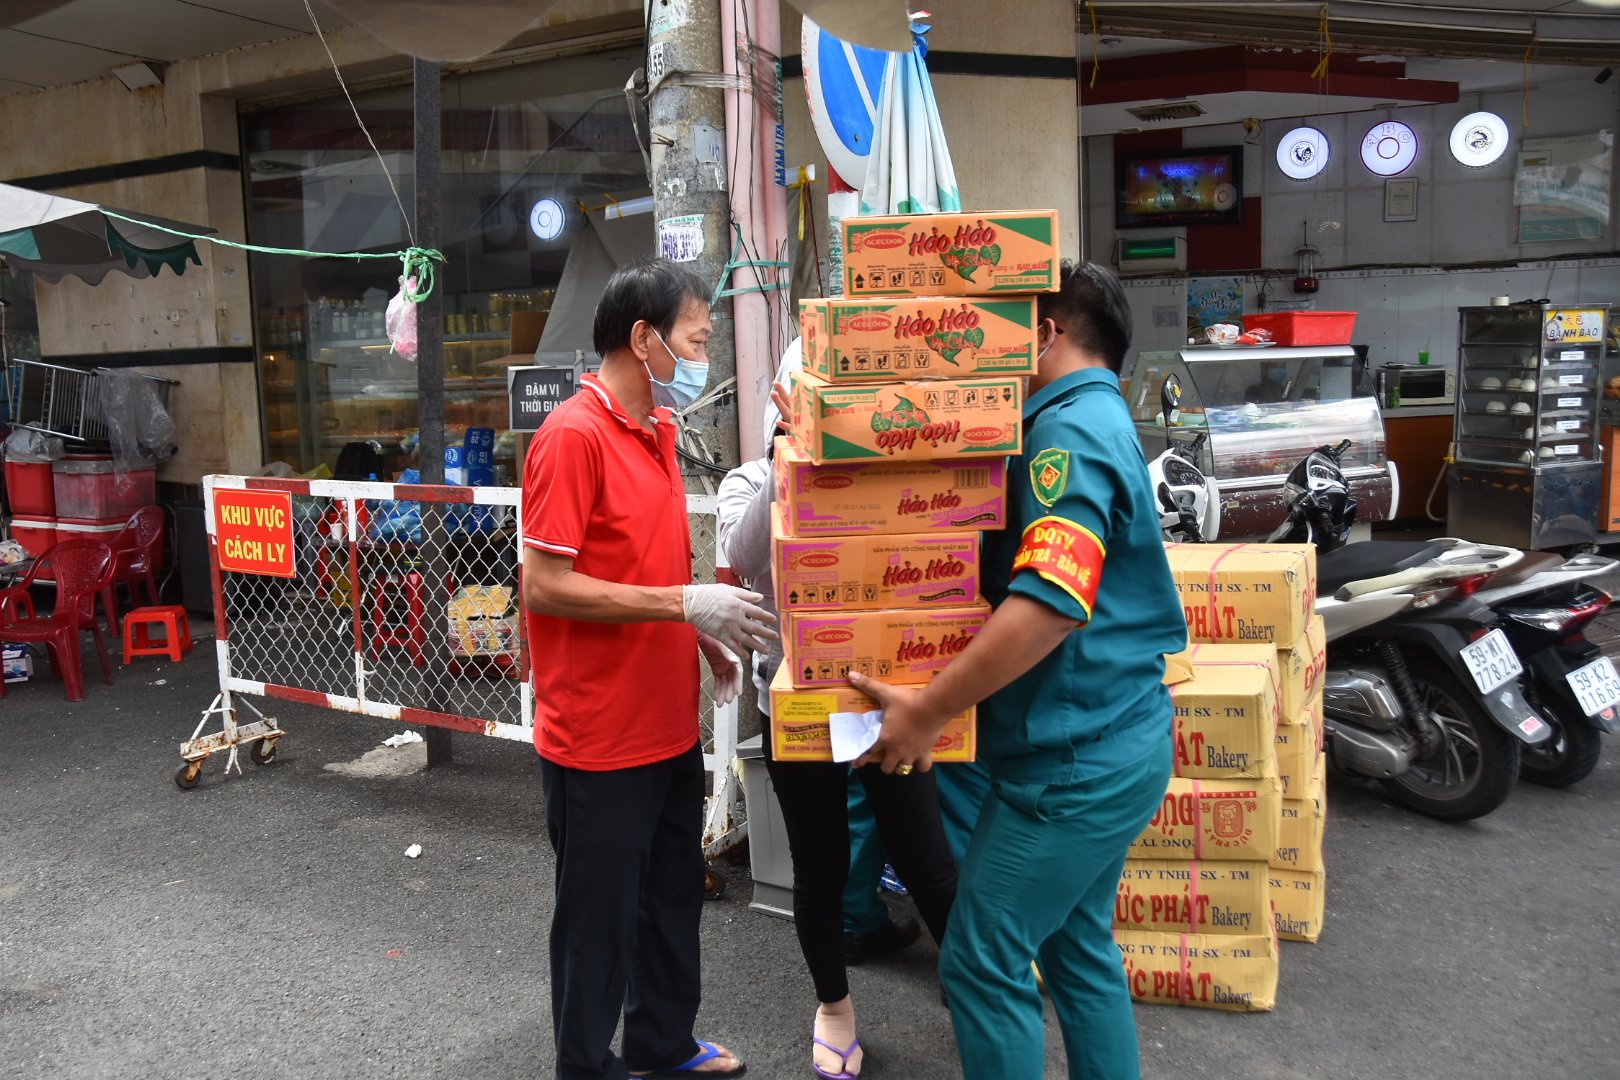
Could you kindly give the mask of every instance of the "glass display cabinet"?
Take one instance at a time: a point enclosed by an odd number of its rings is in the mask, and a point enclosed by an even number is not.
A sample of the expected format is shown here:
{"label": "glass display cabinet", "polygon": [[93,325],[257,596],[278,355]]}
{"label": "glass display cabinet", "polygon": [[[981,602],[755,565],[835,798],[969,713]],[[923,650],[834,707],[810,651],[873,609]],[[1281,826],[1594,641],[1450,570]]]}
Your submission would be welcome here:
{"label": "glass display cabinet", "polygon": [[[1191,441],[1201,433],[1209,436],[1198,466],[1218,483],[1221,499],[1220,540],[1265,536],[1284,519],[1282,489],[1287,473],[1314,447],[1351,440],[1341,463],[1359,507],[1360,532],[1368,522],[1388,519],[1399,494],[1396,472],[1386,455],[1385,433],[1376,397],[1355,395],[1356,353],[1348,344],[1310,347],[1248,347],[1190,346],[1171,350],[1143,352],[1127,360],[1121,383],[1146,456],[1153,458],[1165,450],[1168,440]],[[1178,423],[1167,429],[1161,420],[1160,391],[1166,376],[1175,374],[1183,389]]]}
{"label": "glass display cabinet", "polygon": [[1581,545],[1595,540],[1600,479],[1599,412],[1608,306],[1515,305],[1459,308],[1459,342],[1454,459],[1448,487],[1448,532],[1474,540],[1537,549]]}

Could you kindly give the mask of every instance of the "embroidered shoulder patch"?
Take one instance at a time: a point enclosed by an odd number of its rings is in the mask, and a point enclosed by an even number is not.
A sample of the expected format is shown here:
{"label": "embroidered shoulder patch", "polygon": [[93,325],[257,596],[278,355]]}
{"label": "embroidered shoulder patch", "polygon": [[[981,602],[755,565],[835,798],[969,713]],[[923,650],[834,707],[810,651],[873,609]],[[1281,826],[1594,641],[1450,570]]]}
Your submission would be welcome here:
{"label": "embroidered shoulder patch", "polygon": [[1032,459],[1029,466],[1032,489],[1036,498],[1043,506],[1052,507],[1066,489],[1070,468],[1070,451],[1056,448],[1049,448],[1041,452]]}

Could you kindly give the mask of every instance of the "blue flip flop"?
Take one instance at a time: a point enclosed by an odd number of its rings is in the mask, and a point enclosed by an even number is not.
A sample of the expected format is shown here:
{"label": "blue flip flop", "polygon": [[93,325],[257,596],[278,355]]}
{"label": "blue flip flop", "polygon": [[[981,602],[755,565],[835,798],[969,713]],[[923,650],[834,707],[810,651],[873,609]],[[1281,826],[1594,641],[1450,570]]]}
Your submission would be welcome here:
{"label": "blue flip flop", "polygon": [[[692,1073],[706,1063],[722,1056],[722,1051],[714,1044],[700,1040],[695,1040],[701,1051],[689,1060],[679,1065],[635,1075],[637,1080],[680,1076]],[[737,1067],[731,1070],[702,1072],[695,1075],[705,1077],[730,1078],[743,1076],[746,1071],[746,1063],[739,1060]]]}

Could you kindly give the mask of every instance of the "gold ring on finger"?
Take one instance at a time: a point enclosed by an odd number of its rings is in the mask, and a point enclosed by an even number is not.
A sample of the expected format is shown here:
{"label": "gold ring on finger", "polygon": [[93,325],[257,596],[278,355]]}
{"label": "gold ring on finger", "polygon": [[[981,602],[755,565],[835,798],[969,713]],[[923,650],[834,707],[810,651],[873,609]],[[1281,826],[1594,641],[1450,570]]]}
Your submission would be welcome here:
{"label": "gold ring on finger", "polygon": [[902,764],[897,767],[896,772],[900,775],[905,776],[910,775],[913,771],[913,766],[910,764]]}

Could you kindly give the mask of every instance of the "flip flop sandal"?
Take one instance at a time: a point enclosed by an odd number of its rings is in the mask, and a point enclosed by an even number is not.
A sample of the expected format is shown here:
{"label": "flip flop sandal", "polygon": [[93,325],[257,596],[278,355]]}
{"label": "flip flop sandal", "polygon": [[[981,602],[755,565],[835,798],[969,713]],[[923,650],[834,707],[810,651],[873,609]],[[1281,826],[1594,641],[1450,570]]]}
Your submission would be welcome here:
{"label": "flip flop sandal", "polygon": [[855,1038],[847,1048],[840,1048],[825,1040],[813,1036],[813,1043],[829,1050],[841,1057],[841,1071],[836,1073],[828,1072],[812,1062],[813,1074],[821,1080],[858,1080],[859,1074],[848,1072],[848,1060],[861,1046],[859,1039]]}
{"label": "flip flop sandal", "polygon": [[738,1064],[734,1069],[719,1071],[707,1071],[697,1072],[700,1066],[722,1056],[722,1051],[714,1044],[700,1040],[695,1040],[701,1051],[688,1061],[676,1066],[632,1075],[634,1080],[692,1075],[703,1077],[727,1078],[740,1077],[746,1072],[747,1065],[739,1060]]}

